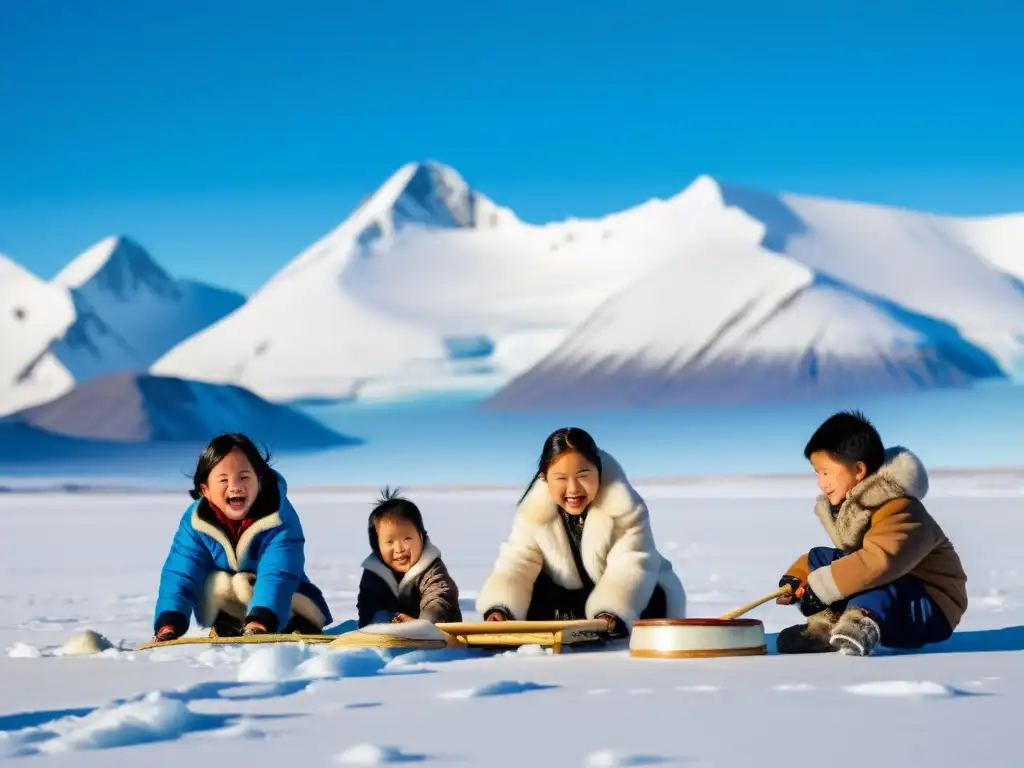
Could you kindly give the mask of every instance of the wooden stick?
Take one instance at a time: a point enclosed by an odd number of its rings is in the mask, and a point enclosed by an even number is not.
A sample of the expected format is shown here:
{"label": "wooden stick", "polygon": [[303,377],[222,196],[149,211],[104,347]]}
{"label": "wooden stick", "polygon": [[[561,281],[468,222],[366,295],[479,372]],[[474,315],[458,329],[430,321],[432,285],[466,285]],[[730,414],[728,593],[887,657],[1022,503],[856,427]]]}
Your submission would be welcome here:
{"label": "wooden stick", "polygon": [[737,608],[721,616],[720,619],[725,620],[735,619],[747,613],[757,607],[773,599],[787,595],[792,591],[791,585],[786,585],[765,596]]}
{"label": "wooden stick", "polygon": [[590,620],[544,621],[490,621],[443,623],[436,624],[437,628],[449,634],[462,635],[531,633],[540,632],[552,633],[567,630],[580,630],[601,633],[607,633],[607,622],[602,619]]}

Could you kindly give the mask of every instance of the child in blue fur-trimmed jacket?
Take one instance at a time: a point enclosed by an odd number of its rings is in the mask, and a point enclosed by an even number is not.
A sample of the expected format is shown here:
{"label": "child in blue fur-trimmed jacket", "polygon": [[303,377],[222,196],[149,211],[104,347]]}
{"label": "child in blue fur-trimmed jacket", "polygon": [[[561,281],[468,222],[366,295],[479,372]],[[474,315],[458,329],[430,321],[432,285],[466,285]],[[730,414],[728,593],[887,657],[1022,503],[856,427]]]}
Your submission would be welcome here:
{"label": "child in blue fur-trimmed jacket", "polygon": [[191,494],[195,500],[184,513],[162,570],[154,624],[156,641],[176,639],[187,631],[192,613],[200,625],[211,628],[211,636],[232,636],[278,632],[316,634],[333,621],[322,593],[305,575],[305,539],[298,515],[286,497],[287,487],[284,478],[276,472],[248,437],[240,434],[223,434],[210,441],[197,462]]}

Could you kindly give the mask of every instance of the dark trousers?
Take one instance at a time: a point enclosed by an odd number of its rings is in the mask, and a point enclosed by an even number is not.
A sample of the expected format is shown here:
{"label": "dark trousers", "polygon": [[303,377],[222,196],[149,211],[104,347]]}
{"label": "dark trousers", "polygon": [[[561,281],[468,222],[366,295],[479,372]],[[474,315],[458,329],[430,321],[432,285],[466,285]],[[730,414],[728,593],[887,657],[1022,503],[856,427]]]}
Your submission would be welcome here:
{"label": "dark trousers", "polygon": [[[917,578],[907,575],[887,584],[855,594],[846,600],[832,605],[832,609],[840,612],[847,607],[858,607],[865,611],[878,623],[881,633],[881,643],[889,648],[908,649],[918,649],[927,644],[944,641],[951,636],[952,630],[948,621]],[[815,569],[827,566],[846,554],[840,550],[827,547],[819,547],[809,550],[808,557],[810,568]]]}
{"label": "dark trousers", "polygon": [[[555,583],[547,573],[542,569],[535,582],[531,601],[526,616],[526,621],[573,620],[586,619],[585,606],[591,590],[583,588],[575,590],[567,589]],[[667,618],[667,603],[665,594],[661,586],[656,586],[648,605],[640,615],[640,619]]]}

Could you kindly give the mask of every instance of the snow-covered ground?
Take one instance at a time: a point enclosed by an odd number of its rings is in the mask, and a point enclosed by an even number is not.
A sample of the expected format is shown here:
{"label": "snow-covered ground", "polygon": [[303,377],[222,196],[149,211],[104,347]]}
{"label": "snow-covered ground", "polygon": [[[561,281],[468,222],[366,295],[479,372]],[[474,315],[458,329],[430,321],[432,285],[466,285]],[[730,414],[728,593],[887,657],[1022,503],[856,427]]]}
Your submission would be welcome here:
{"label": "snow-covered ground", "polygon": [[[1018,764],[1018,713],[1024,700],[1024,523],[1020,514],[1024,483],[1017,474],[936,477],[927,504],[957,546],[969,575],[970,608],[952,640],[928,652],[857,659],[837,656],[658,661],[632,659],[621,649],[553,656],[528,650],[505,656],[438,651],[390,657],[364,650],[342,653],[286,647],[249,649],[188,647],[83,658],[53,656],[53,649],[81,629],[93,628],[115,641],[139,642],[148,639],[159,570],[186,498],[182,495],[0,495],[0,749],[0,755],[38,761],[68,750],[74,765],[301,765],[419,763],[438,765],[685,765],[726,766],[1009,765]],[[827,541],[811,509],[815,487],[812,475],[804,482],[787,479],[640,488],[651,505],[657,541],[687,584],[691,616],[714,616],[774,589],[780,573],[800,551]],[[508,528],[516,491],[409,491],[424,510],[427,526],[459,583],[468,619],[476,593]],[[371,495],[297,491],[292,494],[308,535],[308,572],[323,587],[338,621],[353,617]],[[753,612],[772,634],[800,617],[796,610],[769,604]]]}

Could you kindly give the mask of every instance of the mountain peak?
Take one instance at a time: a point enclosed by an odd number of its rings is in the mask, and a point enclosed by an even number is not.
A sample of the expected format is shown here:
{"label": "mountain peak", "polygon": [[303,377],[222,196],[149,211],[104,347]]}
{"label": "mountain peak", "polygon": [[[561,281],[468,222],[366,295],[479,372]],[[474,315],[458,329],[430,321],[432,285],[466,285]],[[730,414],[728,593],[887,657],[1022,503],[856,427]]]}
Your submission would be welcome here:
{"label": "mountain peak", "polygon": [[472,188],[456,169],[433,160],[407,163],[394,172],[377,191],[367,197],[350,219],[359,221],[363,226],[381,232],[396,232],[409,225],[449,229],[493,227],[516,218],[511,211],[497,206],[488,198]]}
{"label": "mountain peak", "polygon": [[177,297],[178,289],[173,278],[164,271],[144,248],[131,238],[123,235],[108,237],[96,243],[74,259],[54,278],[53,282],[70,290],[86,289],[112,295],[121,299],[128,298],[144,286],[157,295]]}

